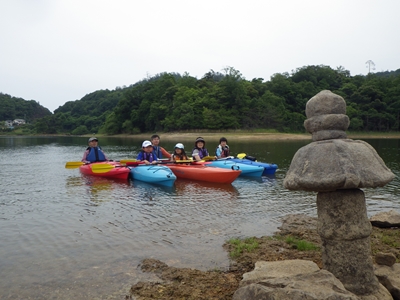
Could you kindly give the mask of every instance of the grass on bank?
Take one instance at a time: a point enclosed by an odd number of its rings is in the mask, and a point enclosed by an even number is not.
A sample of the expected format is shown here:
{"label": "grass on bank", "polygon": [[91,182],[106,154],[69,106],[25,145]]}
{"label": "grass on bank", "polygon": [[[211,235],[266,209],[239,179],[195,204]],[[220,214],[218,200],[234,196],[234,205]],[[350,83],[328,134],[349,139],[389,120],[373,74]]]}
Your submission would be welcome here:
{"label": "grass on bank", "polygon": [[229,244],[233,246],[233,250],[229,253],[231,258],[236,258],[240,256],[243,252],[250,252],[258,248],[259,246],[258,242],[257,241],[254,237],[250,237],[243,240],[237,238],[233,238],[228,241],[228,245]]}
{"label": "grass on bank", "polygon": [[315,251],[320,250],[320,248],[314,244],[305,240],[297,239],[291,236],[288,236],[284,238],[284,241],[288,244],[292,246],[292,248],[296,249],[300,251]]}
{"label": "grass on bank", "polygon": [[[237,258],[241,256],[245,252],[251,252],[259,247],[259,244],[256,238],[250,237],[250,238],[243,239],[234,238],[230,239],[227,243],[232,246],[233,250],[231,250],[229,254],[231,258]],[[269,237],[269,239],[274,239],[286,242],[288,244],[294,249],[296,249],[299,251],[319,251],[320,249],[318,246],[311,242],[305,240],[297,239],[291,236],[276,236],[272,237]]]}
{"label": "grass on bank", "polygon": [[[371,242],[372,254],[374,255],[380,252],[392,252],[391,249],[395,249],[400,250],[400,231],[397,227],[392,229],[378,230],[374,230],[371,236]],[[396,262],[399,263],[400,261],[400,256],[397,254]]]}

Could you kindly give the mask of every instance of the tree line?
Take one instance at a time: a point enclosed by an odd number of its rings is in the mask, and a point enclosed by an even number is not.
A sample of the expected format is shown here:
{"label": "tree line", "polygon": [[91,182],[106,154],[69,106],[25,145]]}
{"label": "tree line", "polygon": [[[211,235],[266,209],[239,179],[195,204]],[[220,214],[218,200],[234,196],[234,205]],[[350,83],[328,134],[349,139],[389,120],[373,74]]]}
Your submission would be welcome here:
{"label": "tree line", "polygon": [[21,98],[13,97],[10,95],[0,92],[0,120],[4,121],[8,120],[23,119],[27,122],[33,122],[38,119],[47,116],[51,116],[52,114],[48,109],[42,106],[37,102],[33,100],[28,101]]}
{"label": "tree line", "polygon": [[211,70],[198,80],[187,73],[162,73],[134,84],[128,87],[96,91],[85,96],[80,100],[67,102],[50,115],[35,120],[34,129],[36,133],[68,133],[73,134],[100,133],[111,134],[126,133],[131,134],[145,132],[164,132],[184,130],[274,129],[281,132],[304,132],[305,106],[308,100],[322,90],[326,89],[342,96],[346,101],[350,124],[349,131],[400,131],[400,70],[352,76],[342,66],[335,69],[322,65],[300,67],[291,73],[275,73],[268,82],[261,78],[246,80],[239,71],[231,67],[225,68],[222,73]]}

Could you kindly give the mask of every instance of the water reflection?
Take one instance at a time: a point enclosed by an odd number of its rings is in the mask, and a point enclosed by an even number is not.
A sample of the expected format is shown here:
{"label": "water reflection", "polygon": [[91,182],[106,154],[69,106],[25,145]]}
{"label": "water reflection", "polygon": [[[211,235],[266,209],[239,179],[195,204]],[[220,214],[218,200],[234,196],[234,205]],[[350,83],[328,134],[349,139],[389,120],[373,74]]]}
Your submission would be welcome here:
{"label": "water reflection", "polygon": [[233,196],[238,194],[237,189],[231,184],[225,184],[208,182],[188,180],[179,178],[175,182],[175,184],[177,195],[182,195],[186,193],[191,193],[194,195],[198,195],[207,194],[215,192],[215,193],[219,193],[220,196],[229,195]]}

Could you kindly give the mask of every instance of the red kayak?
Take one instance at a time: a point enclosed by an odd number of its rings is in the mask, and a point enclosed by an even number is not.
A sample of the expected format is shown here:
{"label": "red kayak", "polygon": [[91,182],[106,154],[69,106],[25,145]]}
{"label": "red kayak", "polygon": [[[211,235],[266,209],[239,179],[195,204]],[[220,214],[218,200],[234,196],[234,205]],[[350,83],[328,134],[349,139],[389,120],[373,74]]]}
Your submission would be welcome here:
{"label": "red kayak", "polygon": [[241,170],[222,169],[224,168],[209,167],[204,165],[200,165],[172,164],[168,164],[168,166],[172,171],[176,177],[181,178],[203,181],[218,183],[231,183],[241,174]]}
{"label": "red kayak", "polygon": [[130,169],[123,165],[118,162],[95,162],[97,163],[86,164],[79,167],[81,173],[87,175],[119,179],[127,179],[130,173]]}

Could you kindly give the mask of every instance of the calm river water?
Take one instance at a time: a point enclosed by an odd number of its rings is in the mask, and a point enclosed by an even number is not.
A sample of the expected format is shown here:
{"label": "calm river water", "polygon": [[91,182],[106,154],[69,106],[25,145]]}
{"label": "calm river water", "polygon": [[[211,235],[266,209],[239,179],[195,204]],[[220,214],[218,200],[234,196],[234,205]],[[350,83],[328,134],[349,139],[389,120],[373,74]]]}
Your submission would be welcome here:
{"label": "calm river water", "polygon": [[[316,216],[316,193],[290,192],[283,188],[283,180],[295,151],[312,141],[292,141],[228,142],[234,154],[243,152],[255,156],[260,161],[278,164],[279,168],[274,176],[257,179],[239,178],[230,185],[219,185],[178,179],[172,188],[168,188],[131,181],[119,181],[86,177],[80,174],[78,169],[64,169],[66,161],[80,161],[88,138],[72,137],[0,137],[0,180],[1,184],[0,203],[0,299],[123,299],[132,284],[145,279],[151,279],[151,275],[142,274],[137,267],[142,259],[151,257],[161,260],[172,266],[202,269],[225,269],[229,263],[227,254],[222,248],[223,242],[232,237],[261,236],[273,234],[280,224],[280,217],[290,213],[303,213]],[[374,147],[390,169],[398,176],[384,188],[365,190],[369,216],[381,211],[392,209],[400,210],[399,188],[399,139],[373,139],[365,140]],[[99,143],[110,158],[116,160],[136,157],[142,140],[118,138],[102,138]],[[161,144],[170,151],[177,142],[184,142],[186,149],[192,149],[192,141],[175,141]],[[207,142],[207,148],[214,149],[217,143]]]}

